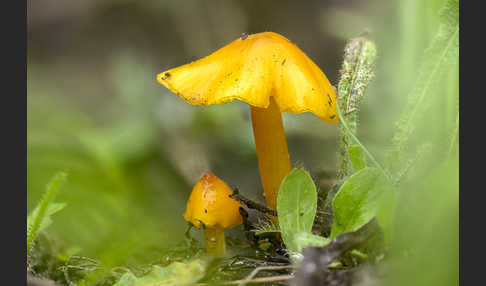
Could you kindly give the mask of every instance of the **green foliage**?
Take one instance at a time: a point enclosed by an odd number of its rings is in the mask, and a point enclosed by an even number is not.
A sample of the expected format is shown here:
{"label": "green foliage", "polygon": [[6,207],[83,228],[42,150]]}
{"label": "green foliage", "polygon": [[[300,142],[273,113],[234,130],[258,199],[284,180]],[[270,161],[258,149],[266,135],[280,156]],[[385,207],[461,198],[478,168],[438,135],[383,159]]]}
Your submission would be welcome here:
{"label": "green foliage", "polygon": [[393,171],[402,159],[407,143],[415,129],[426,113],[435,98],[441,95],[434,91],[442,75],[456,63],[458,59],[459,47],[459,12],[458,0],[447,0],[440,12],[440,26],[431,44],[425,51],[421,65],[418,71],[418,76],[416,84],[408,96],[407,104],[399,120],[396,125],[396,131],[393,140],[393,148],[389,155],[388,162],[388,169]]}
{"label": "green foliage", "polygon": [[[47,177],[59,169],[69,171],[69,178],[65,186],[70,192],[60,192],[58,199],[66,202],[70,205],[62,211],[62,216],[55,217],[55,222],[46,234],[50,237],[54,236],[52,246],[54,250],[65,245],[80,248],[78,255],[97,258],[106,269],[129,263],[147,263],[159,256],[169,247],[178,243],[183,237],[184,226],[178,220],[182,218],[183,208],[190,188],[179,172],[165,156],[160,144],[156,142],[158,132],[154,128],[154,122],[146,119],[148,115],[145,109],[145,117],[132,110],[134,106],[117,110],[116,115],[123,115],[124,120],[103,119],[101,123],[91,114],[86,113],[81,105],[61,101],[59,96],[49,96],[36,95],[29,97],[28,103],[27,182],[28,187],[27,206],[30,214],[34,209],[41,196],[39,190]],[[105,275],[106,270],[99,270],[99,275]],[[55,112],[49,104],[56,106]]]}
{"label": "green foliage", "polygon": [[[376,215],[380,224],[385,232],[385,239],[388,244],[394,238],[394,221],[398,198],[397,190],[390,185],[391,177],[387,171],[400,171],[393,182],[397,185],[427,149],[428,143],[420,147],[413,159],[406,157],[405,147],[411,135],[421,118],[419,115],[427,111],[434,98],[433,94],[438,94],[435,87],[442,74],[457,61],[458,51],[458,1],[447,1],[441,11],[441,20],[439,30],[431,45],[425,52],[417,83],[409,95],[407,105],[397,125],[397,130],[393,139],[393,149],[389,156],[387,170],[382,169],[380,165],[354,134],[355,124],[349,122],[350,117],[341,116],[347,114],[338,107],[344,133],[356,142],[357,147],[348,147],[348,152],[355,171],[361,170],[348,178],[333,199],[333,208],[334,218],[331,235],[332,239],[341,233],[354,231]],[[365,164],[361,159],[362,154],[362,150],[379,170],[370,168],[362,169]],[[454,146],[456,139],[458,126],[457,119],[449,146]],[[349,86],[349,75],[343,74],[341,80],[344,87]],[[343,70],[349,65],[345,58]],[[345,109],[348,104],[343,104]]]}
{"label": "green foliage", "polygon": [[386,179],[380,170],[367,167],[355,173],[347,179],[333,199],[333,208],[334,216],[331,234],[331,240],[340,234],[355,231],[368,222],[376,215],[378,205],[382,194],[387,188],[388,184]]}
{"label": "green foliage", "polygon": [[377,52],[375,44],[365,37],[358,37],[349,41],[345,48],[340,81],[338,85],[338,93],[344,111],[344,115],[350,123],[350,128],[355,130],[357,117],[359,109],[359,103],[363,100],[366,89],[375,76],[374,72]]}
{"label": "green foliage", "polygon": [[364,37],[358,37],[353,39],[346,45],[343,64],[341,71],[341,78],[338,87],[338,94],[340,101],[336,106],[340,121],[341,130],[340,141],[340,164],[338,177],[341,181],[352,173],[349,161],[349,147],[352,141],[361,149],[377,168],[381,170],[385,176],[390,177],[374,157],[356,136],[357,124],[360,103],[364,97],[364,94],[369,84],[374,78],[374,71],[376,59],[376,48],[373,42]]}
{"label": "green foliage", "polygon": [[377,220],[383,231],[384,237],[385,246],[389,247],[394,238],[394,234],[396,213],[396,208],[398,201],[398,190],[394,187],[390,186],[390,188],[384,191],[378,201],[378,205],[376,209],[376,216]]}
{"label": "green foliage", "polygon": [[57,194],[61,186],[66,179],[67,174],[63,172],[59,172],[54,176],[48,184],[46,190],[42,199],[38,204],[35,210],[29,215],[30,221],[28,218],[27,225],[27,255],[29,255],[32,245],[39,231],[46,227],[51,223],[50,216],[61,209],[66,205],[60,204],[53,205],[53,201]]}
{"label": "green foliage", "polygon": [[364,154],[360,146],[356,145],[352,145],[348,147],[348,149],[349,157],[353,165],[354,171],[355,172],[356,172],[366,167],[366,159]]}
{"label": "green foliage", "polygon": [[[372,155],[356,137],[358,122],[358,117],[361,103],[364,98],[366,90],[373,79],[375,75],[375,67],[377,52],[374,42],[363,36],[351,39],[346,45],[344,51],[344,57],[340,73],[341,77],[338,86],[338,98],[341,104],[337,104],[337,110],[340,120],[339,168],[337,176],[338,182],[327,194],[323,207],[324,211],[328,212],[332,211],[332,201],[339,187],[347,177],[353,173],[352,163],[355,172],[366,166],[366,160],[364,154],[369,157],[375,166],[381,169],[381,166]],[[350,145],[354,143],[358,145]]]}
{"label": "green foliage", "polygon": [[297,246],[301,249],[312,246],[315,247],[320,247],[325,246],[330,243],[331,240],[327,238],[321,236],[306,232],[299,232],[295,237],[295,242]]}
{"label": "green foliage", "polygon": [[375,158],[371,153],[362,143],[353,133],[349,127],[346,121],[342,115],[343,114],[338,104],[337,106],[337,110],[340,118],[341,118],[340,122],[342,126],[344,131],[361,149],[371,161],[375,166],[377,169],[381,171],[383,175],[389,179],[391,179],[391,178],[389,174],[381,165]]}
{"label": "green foliage", "polygon": [[311,177],[305,170],[299,169],[293,169],[284,179],[281,184],[277,199],[277,212],[283,240],[288,249],[297,252],[301,252],[301,245],[296,242],[295,236],[300,233],[311,233],[313,222],[316,214],[317,202],[317,193],[315,185]]}
{"label": "green foliage", "polygon": [[351,143],[351,138],[357,131],[357,126],[360,104],[364,97],[366,89],[375,76],[376,48],[374,43],[365,37],[358,37],[349,41],[345,47],[343,64],[341,70],[341,77],[338,86],[338,95],[342,109],[339,115],[341,122],[345,121],[347,125],[341,124],[340,145],[340,167],[338,177],[341,179],[351,174],[351,169],[348,148]]}
{"label": "green foliage", "polygon": [[416,285],[420,286],[431,285],[458,285],[459,279],[459,183],[458,157],[440,162],[437,167],[411,186],[402,186],[397,201],[395,213],[396,218],[393,239],[390,248],[390,264],[389,274],[384,285]]}
{"label": "green foliage", "polygon": [[[38,228],[37,232],[39,232],[46,228],[52,224],[52,221],[51,216],[64,208],[67,204],[65,203],[50,203],[45,213],[45,215],[39,227]],[[28,215],[27,220],[27,225],[33,225],[34,220],[39,216],[40,205],[39,205]]]}
{"label": "green foliage", "polygon": [[195,260],[187,263],[175,262],[166,267],[162,267],[157,265],[153,265],[151,271],[139,278],[130,272],[124,274],[114,286],[178,286],[191,285],[204,276],[205,264],[199,260]]}
{"label": "green foliage", "polygon": [[454,127],[450,141],[448,154],[450,155],[453,153],[455,145],[456,147],[458,143],[459,127],[459,113],[457,113],[456,121]]}

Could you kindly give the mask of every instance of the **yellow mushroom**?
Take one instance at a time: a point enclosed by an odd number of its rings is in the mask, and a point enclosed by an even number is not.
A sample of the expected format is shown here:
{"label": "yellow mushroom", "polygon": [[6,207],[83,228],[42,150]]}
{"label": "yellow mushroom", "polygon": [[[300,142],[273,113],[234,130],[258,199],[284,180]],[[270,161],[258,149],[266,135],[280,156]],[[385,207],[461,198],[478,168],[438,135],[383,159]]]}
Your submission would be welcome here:
{"label": "yellow mushroom", "polygon": [[261,180],[268,207],[275,210],[280,183],[291,170],[289,154],[281,116],[281,112],[299,113],[312,112],[328,123],[338,123],[335,91],[326,76],[312,60],[294,44],[281,35],[270,31],[251,35],[244,35],[204,58],[163,72],[157,75],[158,82],[180,96],[190,104],[205,106],[213,104],[224,104],[236,99],[248,103],[251,107],[251,115]]}
{"label": "yellow mushroom", "polygon": [[188,201],[184,215],[184,219],[189,222],[197,228],[203,226],[204,232],[205,242],[207,253],[211,255],[221,255],[225,253],[225,242],[224,229],[231,228],[242,223],[242,218],[239,212],[240,204],[228,196],[233,192],[227,184],[212,173],[205,173],[202,177],[194,186]]}

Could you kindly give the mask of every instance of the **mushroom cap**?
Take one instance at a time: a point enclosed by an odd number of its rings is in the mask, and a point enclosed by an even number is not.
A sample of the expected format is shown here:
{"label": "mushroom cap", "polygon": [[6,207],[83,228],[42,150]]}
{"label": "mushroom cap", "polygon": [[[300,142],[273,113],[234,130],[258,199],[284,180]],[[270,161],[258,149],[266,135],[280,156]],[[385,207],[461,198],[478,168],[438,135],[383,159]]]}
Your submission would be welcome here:
{"label": "mushroom cap", "polygon": [[263,32],[241,37],[237,39],[206,57],[190,63],[163,72],[157,75],[158,82],[181,97],[190,104],[206,106],[213,104],[223,104],[237,99],[256,107],[265,108],[269,106],[271,96],[273,96],[281,112],[299,113],[306,112],[312,112],[328,123],[338,122],[338,117],[336,109],[336,96],[333,88],[326,76],[314,62],[293,43],[281,35],[273,32]]}
{"label": "mushroom cap", "polygon": [[206,173],[195,185],[189,198],[184,215],[184,219],[198,228],[203,224],[208,227],[215,228],[213,227],[230,228],[242,223],[242,218],[239,212],[240,204],[228,196],[233,192],[227,184],[212,173]]}

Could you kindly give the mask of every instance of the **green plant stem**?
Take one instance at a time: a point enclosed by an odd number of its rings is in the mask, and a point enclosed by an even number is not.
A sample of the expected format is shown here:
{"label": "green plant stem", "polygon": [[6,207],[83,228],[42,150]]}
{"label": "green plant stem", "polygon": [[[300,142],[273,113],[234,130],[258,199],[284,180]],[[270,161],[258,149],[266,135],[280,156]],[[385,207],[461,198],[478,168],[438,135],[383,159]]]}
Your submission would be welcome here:
{"label": "green plant stem", "polygon": [[374,69],[376,58],[376,48],[373,42],[362,36],[360,36],[349,41],[345,48],[340,81],[338,85],[338,98],[343,109],[339,115],[341,122],[344,121],[348,124],[345,128],[341,123],[341,131],[339,151],[340,157],[340,164],[338,174],[338,181],[342,181],[346,177],[352,174],[352,169],[348,149],[350,145],[350,137],[357,132],[357,124],[360,105],[369,84],[374,79]]}
{"label": "green plant stem", "polygon": [[338,104],[337,106],[338,116],[340,116],[341,120],[340,121],[342,125],[345,129],[347,131],[347,135],[351,137],[355,143],[361,147],[363,151],[371,161],[385,176],[387,178],[392,182],[391,177],[389,173],[382,167],[374,157],[368,150],[359,140],[351,131],[348,126],[345,119],[342,117],[342,113],[340,108]]}
{"label": "green plant stem", "polygon": [[[320,215],[316,216],[316,224],[320,226],[320,230],[322,234],[329,234],[332,217],[331,204],[333,199],[339,188],[346,178],[352,174],[353,170],[349,154],[350,143],[355,141],[376,166],[380,166],[371,154],[359,141],[356,137],[358,117],[360,105],[369,84],[374,78],[374,74],[376,58],[376,48],[375,44],[364,36],[360,36],[350,40],[345,46],[342,67],[340,72],[341,76],[338,86],[338,98],[339,104],[336,105],[340,121],[340,125],[339,166],[337,177],[337,182],[326,194],[322,213],[329,213],[330,215]],[[342,106],[345,110],[340,110]]]}

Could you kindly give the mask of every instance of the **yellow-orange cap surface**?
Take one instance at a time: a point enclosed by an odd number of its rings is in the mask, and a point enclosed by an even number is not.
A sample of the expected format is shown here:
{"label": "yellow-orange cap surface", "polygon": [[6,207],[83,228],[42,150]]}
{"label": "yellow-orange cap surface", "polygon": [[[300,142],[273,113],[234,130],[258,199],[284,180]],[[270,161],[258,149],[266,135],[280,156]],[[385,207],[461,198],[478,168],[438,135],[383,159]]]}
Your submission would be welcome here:
{"label": "yellow-orange cap surface", "polygon": [[338,122],[338,117],[336,109],[336,96],[331,84],[321,69],[294,44],[280,34],[269,32],[264,32],[241,37],[204,58],[163,72],[157,75],[158,82],[180,96],[190,104],[206,106],[213,104],[224,104],[233,100],[238,99],[256,107],[267,108],[269,104],[271,95],[275,98],[281,112],[299,113],[304,112],[312,112],[328,123]]}
{"label": "yellow-orange cap surface", "polygon": [[213,227],[230,228],[242,223],[242,218],[239,212],[240,203],[228,197],[233,192],[226,183],[211,173],[206,173],[195,185],[189,198],[184,215],[185,220],[192,223],[195,227],[199,228],[202,222],[207,227]]}

